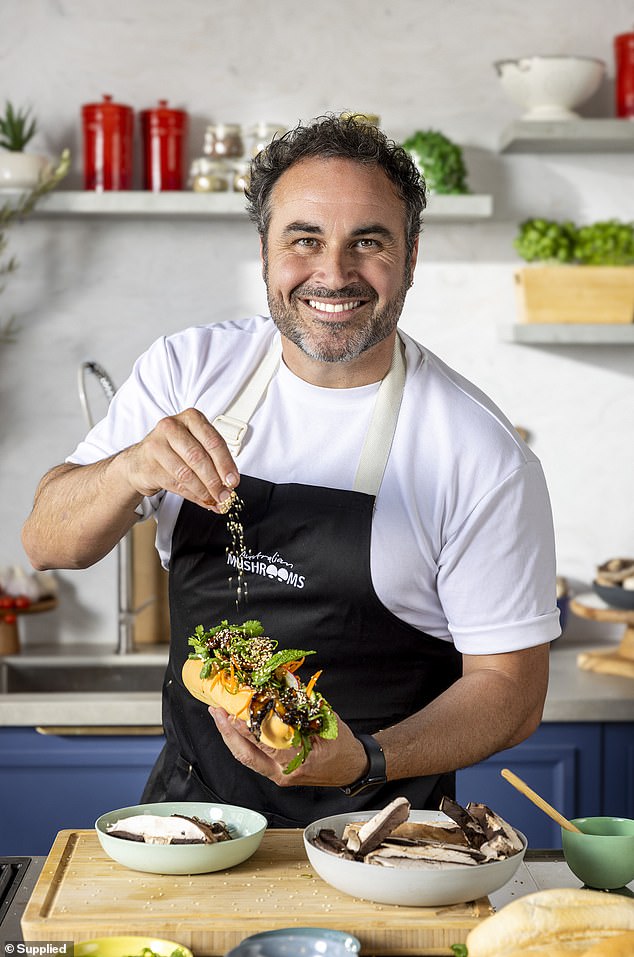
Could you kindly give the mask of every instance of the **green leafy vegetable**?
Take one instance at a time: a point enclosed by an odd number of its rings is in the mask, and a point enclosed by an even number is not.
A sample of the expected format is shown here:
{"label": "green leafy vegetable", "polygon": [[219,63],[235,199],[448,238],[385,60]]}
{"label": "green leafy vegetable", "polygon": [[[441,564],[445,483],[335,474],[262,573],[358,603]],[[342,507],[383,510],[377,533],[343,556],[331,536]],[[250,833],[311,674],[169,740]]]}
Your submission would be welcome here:
{"label": "green leafy vegetable", "polygon": [[559,222],[537,218],[524,221],[520,226],[519,232],[514,241],[514,246],[522,257],[529,262],[537,261],[567,263],[573,261],[573,254],[576,232],[576,228],[572,222]]}
{"label": "green leafy vegetable", "polygon": [[430,193],[443,194],[469,194],[466,169],[461,148],[435,129],[416,132],[402,143],[403,147],[412,157],[423,177]]}
{"label": "green leafy vegetable", "polygon": [[468,952],[466,944],[455,944],[450,946],[452,951],[453,951],[454,957],[468,957]]}
{"label": "green leafy vegetable", "polygon": [[579,227],[570,221],[561,222],[534,217],[521,223],[514,245],[520,256],[528,262],[565,263],[584,265],[622,266],[634,264],[634,223],[621,222],[614,219]]}

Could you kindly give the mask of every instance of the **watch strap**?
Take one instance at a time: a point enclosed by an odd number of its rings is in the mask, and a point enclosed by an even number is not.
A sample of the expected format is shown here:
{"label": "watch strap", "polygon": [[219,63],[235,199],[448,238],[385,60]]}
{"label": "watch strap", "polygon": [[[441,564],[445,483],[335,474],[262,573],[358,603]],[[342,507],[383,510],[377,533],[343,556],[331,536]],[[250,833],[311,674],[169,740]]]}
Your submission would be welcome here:
{"label": "watch strap", "polygon": [[351,784],[340,789],[346,796],[354,796],[373,787],[387,783],[385,755],[379,743],[372,735],[356,732],[355,736],[363,746],[370,765],[367,770],[361,777]]}

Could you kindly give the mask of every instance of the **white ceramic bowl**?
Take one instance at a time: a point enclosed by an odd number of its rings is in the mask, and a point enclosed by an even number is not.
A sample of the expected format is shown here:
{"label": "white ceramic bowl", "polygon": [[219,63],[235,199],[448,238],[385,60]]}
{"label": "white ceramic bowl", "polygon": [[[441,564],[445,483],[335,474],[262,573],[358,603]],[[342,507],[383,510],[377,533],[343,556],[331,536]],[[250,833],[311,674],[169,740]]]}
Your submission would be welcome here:
{"label": "white ceramic bowl", "polygon": [[[111,811],[100,816],[95,823],[96,833],[103,849],[113,860],[134,870],[162,874],[197,874],[223,870],[237,865],[248,859],[259,847],[268,824],[263,815],[249,809],[231,805],[193,802],[165,802],[128,807]],[[228,828],[233,840],[212,844],[162,845],[126,840],[109,834],[107,829],[109,825],[126,818],[142,814],[165,815],[180,814],[210,822],[223,820]]]}
{"label": "white ceramic bowl", "polygon": [[[319,876],[330,885],[347,894],[380,903],[410,906],[442,906],[475,900],[501,888],[513,877],[523,859],[528,844],[524,835],[518,832],[523,844],[523,850],[505,860],[476,865],[447,864],[440,868],[389,868],[339,858],[314,846],[310,840],[323,828],[330,828],[341,838],[346,824],[352,821],[366,821],[377,812],[370,811],[330,816],[312,823],[304,830],[304,844],[309,861]],[[449,818],[440,812],[411,810],[409,820],[416,822],[448,822]]]}
{"label": "white ceramic bowl", "polygon": [[514,102],[525,110],[522,120],[569,120],[577,117],[574,109],[589,98],[598,88],[605,75],[606,65],[604,61],[592,57],[554,56],[534,56],[496,61],[494,65],[504,90]]}
{"label": "white ceramic bowl", "polygon": [[40,179],[49,175],[51,170],[50,160],[43,156],[29,153],[0,150],[0,192],[21,192],[33,189],[38,183]]}

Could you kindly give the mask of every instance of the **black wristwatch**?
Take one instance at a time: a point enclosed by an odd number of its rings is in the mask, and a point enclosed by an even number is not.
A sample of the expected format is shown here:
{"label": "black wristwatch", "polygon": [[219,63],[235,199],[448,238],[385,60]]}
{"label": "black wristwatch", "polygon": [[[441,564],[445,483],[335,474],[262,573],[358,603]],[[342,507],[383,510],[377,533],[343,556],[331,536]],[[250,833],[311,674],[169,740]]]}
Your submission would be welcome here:
{"label": "black wristwatch", "polygon": [[383,750],[375,738],[368,734],[356,733],[356,737],[363,746],[369,761],[369,767],[363,776],[348,786],[341,787],[341,791],[348,796],[355,796],[369,789],[387,783],[386,768],[386,762]]}

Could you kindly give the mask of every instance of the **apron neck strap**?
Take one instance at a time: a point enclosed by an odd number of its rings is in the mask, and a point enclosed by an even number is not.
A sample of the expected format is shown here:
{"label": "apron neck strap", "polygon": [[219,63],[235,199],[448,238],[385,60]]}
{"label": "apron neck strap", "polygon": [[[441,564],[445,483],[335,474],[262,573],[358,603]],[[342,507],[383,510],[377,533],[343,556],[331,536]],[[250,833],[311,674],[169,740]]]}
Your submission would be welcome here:
{"label": "apron neck strap", "polygon": [[225,440],[231,452],[234,457],[238,455],[245,438],[249,422],[257,407],[265,395],[269,385],[279,366],[281,358],[281,338],[278,333],[274,338],[268,352],[257,368],[225,412],[219,415],[213,420],[212,424]]}
{"label": "apron neck strap", "polygon": [[406,373],[405,347],[397,331],[390,368],[381,382],[356,473],[353,489],[377,497],[389,457],[398,419],[404,389]]}
{"label": "apron neck strap", "polygon": [[[397,424],[405,380],[406,370],[404,345],[397,331],[390,368],[381,382],[356,473],[353,490],[377,496],[387,464]],[[234,457],[238,455],[247,433],[249,421],[264,396],[281,360],[281,337],[277,334],[267,354],[244,387],[225,412],[214,419],[212,424],[223,437]]]}

